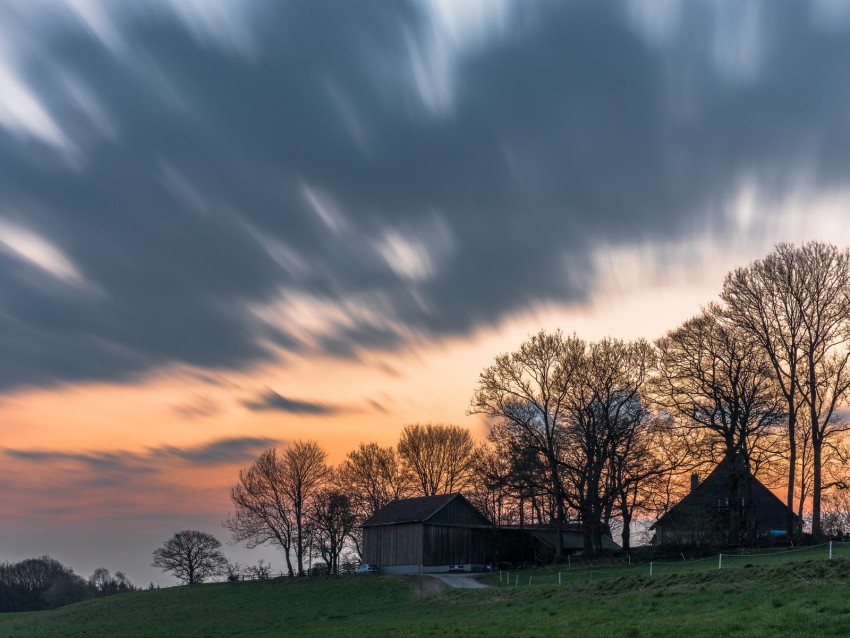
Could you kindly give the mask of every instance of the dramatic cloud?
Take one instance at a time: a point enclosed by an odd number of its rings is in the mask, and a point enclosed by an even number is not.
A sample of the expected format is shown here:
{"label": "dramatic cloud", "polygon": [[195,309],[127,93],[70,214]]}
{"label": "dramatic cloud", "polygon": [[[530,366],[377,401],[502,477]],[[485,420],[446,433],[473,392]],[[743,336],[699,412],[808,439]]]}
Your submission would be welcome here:
{"label": "dramatic cloud", "polygon": [[[850,66],[850,23],[833,3],[711,2],[545,2],[484,4],[481,14],[452,8],[452,2],[165,2],[5,3],[0,7],[0,356],[0,389],[92,379],[127,379],[176,362],[202,368],[241,369],[291,353],[315,351],[344,356],[472,330],[539,303],[582,301],[599,282],[594,254],[599,246],[674,241],[690,234],[737,232],[727,204],[751,186],[769,206],[794,190],[846,190],[850,173]],[[330,407],[266,394],[248,407],[325,415]]]}

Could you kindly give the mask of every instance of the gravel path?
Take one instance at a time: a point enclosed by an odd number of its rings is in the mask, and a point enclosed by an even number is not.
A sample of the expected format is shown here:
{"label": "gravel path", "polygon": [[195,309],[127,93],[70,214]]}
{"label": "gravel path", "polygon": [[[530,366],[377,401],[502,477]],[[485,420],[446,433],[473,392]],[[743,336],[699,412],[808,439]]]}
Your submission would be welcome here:
{"label": "gravel path", "polygon": [[464,574],[428,574],[428,576],[438,579],[453,588],[488,588],[489,586],[475,579],[472,575]]}

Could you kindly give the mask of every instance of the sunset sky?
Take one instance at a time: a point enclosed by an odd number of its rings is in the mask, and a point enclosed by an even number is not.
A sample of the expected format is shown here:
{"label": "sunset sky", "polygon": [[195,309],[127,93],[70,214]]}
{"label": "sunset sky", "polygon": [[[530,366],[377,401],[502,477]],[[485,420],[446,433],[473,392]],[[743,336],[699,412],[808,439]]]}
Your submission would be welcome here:
{"label": "sunset sky", "polygon": [[[0,562],[48,553],[87,577],[99,565],[126,572],[135,584],[175,582],[150,566],[152,549],[181,528],[213,532],[224,542],[229,486],[262,449],[300,438],[316,438],[336,463],[362,440],[393,444],[404,424],[429,421],[461,424],[483,440],[487,423],[465,413],[479,373],[498,353],[515,349],[531,332],[559,328],[585,337],[656,338],[714,298],[727,271],[768,253],[776,242],[818,239],[850,245],[850,5],[842,0],[799,2],[699,0],[570,1],[442,0],[433,2],[284,0],[1,0],[0,5]],[[284,566],[276,552],[227,548],[228,556]]]}

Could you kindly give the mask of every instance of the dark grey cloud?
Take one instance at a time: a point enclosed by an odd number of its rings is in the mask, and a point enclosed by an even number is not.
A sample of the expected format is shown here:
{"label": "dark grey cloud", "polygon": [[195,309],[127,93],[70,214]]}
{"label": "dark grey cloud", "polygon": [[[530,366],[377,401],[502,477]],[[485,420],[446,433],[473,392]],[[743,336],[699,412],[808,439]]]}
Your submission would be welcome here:
{"label": "dark grey cloud", "polygon": [[12,459],[37,463],[55,464],[66,463],[79,464],[102,476],[108,474],[118,473],[124,476],[143,474],[155,472],[155,468],[144,462],[144,456],[136,453],[126,452],[76,452],[49,450],[27,450],[5,449],[5,455]]}
{"label": "dark grey cloud", "polygon": [[[243,15],[246,50],[199,36],[187,21],[131,3],[109,4],[120,48],[69,22],[42,32],[26,21],[17,26],[28,34],[20,60],[27,83],[64,134],[69,151],[0,127],[0,220],[29,229],[50,241],[74,264],[85,283],[60,280],[0,249],[0,389],[91,379],[127,379],[171,363],[236,370],[276,357],[277,348],[351,356],[368,348],[395,348],[437,335],[461,334],[543,301],[582,301],[597,283],[590,256],[600,241],[620,246],[643,239],[674,240],[697,229],[727,230],[723,206],[745,178],[779,201],[803,171],[815,189],[846,186],[850,172],[850,65],[850,26],[819,21],[812,5],[801,3],[688,3],[680,7],[668,30],[654,39],[635,26],[633,3],[560,2],[516,3],[505,31],[484,39],[447,65],[451,95],[440,109],[423,100],[412,73],[417,60],[439,77],[428,54],[434,27],[420,3],[257,2]],[[307,339],[293,316],[305,298],[327,310],[330,324]],[[275,322],[257,310],[277,301],[285,319]],[[22,20],[9,5],[3,5],[0,21]],[[756,24],[756,35],[736,32],[740,24]]]}
{"label": "dark grey cloud", "polygon": [[254,399],[244,401],[243,405],[253,411],[279,411],[301,415],[324,415],[333,414],[339,411],[338,407],[319,402],[314,402],[288,398],[281,395],[273,390],[269,389]]}
{"label": "dark grey cloud", "polygon": [[151,450],[151,456],[163,455],[177,458],[192,465],[205,466],[246,461],[252,461],[265,449],[276,446],[280,441],[263,437],[240,437],[218,440],[201,446],[186,448],[168,446]]}

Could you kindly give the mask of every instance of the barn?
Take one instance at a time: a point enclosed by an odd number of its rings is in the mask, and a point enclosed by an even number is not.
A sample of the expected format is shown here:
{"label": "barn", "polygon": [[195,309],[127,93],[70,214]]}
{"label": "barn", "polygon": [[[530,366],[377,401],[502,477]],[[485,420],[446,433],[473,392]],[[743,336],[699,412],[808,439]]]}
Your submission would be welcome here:
{"label": "barn", "polygon": [[363,524],[363,562],[377,566],[385,573],[420,573],[446,571],[454,569],[469,570],[492,563],[493,554],[492,523],[460,493],[394,500],[379,510]]}
{"label": "barn", "polygon": [[[691,546],[729,544],[737,544],[744,541],[761,541],[785,535],[789,510],[787,506],[763,484],[756,478],[744,470],[736,469],[741,463],[735,464],[731,459],[724,459],[701,483],[697,474],[692,475],[690,492],[655,523],[650,529],[654,531],[652,545],[680,545]],[[730,538],[730,508],[735,508],[740,526],[737,538]],[[798,531],[800,527],[799,516],[792,514]],[[730,493],[738,493],[737,502],[731,502]],[[737,482],[737,490],[731,490]]]}

